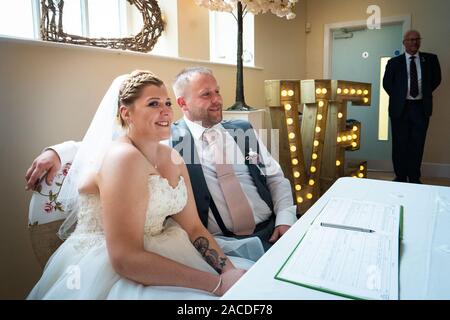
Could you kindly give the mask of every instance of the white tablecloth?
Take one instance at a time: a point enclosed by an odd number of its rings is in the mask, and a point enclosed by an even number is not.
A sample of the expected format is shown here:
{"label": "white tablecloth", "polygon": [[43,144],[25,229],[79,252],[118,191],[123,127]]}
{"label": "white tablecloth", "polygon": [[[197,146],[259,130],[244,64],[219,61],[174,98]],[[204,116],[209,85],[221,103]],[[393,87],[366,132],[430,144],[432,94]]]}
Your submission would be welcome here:
{"label": "white tablecloth", "polygon": [[342,297],[277,280],[274,277],[299,240],[330,197],[345,197],[349,198],[403,205],[404,209],[403,234],[403,239],[400,244],[400,258],[399,291],[401,300],[416,299],[450,299],[450,187],[412,184],[366,179],[358,179],[345,177],[338,180],[302,217],[223,297],[223,299],[343,299]]}

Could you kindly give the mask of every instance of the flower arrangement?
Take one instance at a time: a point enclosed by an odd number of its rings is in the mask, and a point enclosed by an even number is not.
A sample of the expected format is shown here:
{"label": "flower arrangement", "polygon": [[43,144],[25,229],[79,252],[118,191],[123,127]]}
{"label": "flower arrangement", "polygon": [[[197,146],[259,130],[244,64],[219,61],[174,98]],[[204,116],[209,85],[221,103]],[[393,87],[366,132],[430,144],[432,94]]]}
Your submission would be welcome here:
{"label": "flower arrangement", "polygon": [[214,11],[220,11],[231,12],[237,8],[238,3],[244,5],[244,11],[246,10],[254,14],[265,13],[270,12],[280,17],[286,17],[287,19],[291,19],[295,18],[295,14],[292,11],[293,8],[298,1],[299,0],[196,0],[196,3],[201,6],[208,8]]}
{"label": "flower arrangement", "polygon": [[243,29],[243,18],[246,12],[250,12],[255,15],[261,13],[271,12],[279,17],[285,17],[288,19],[293,19],[296,15],[292,11],[298,0],[195,0],[198,5],[209,9],[213,11],[223,11],[233,13],[235,9],[236,11],[235,19],[236,18],[238,27],[237,44],[237,58],[236,97],[234,105],[227,109],[229,110],[246,111],[254,109],[245,104],[243,80],[243,61],[242,57],[243,51],[242,37]]}

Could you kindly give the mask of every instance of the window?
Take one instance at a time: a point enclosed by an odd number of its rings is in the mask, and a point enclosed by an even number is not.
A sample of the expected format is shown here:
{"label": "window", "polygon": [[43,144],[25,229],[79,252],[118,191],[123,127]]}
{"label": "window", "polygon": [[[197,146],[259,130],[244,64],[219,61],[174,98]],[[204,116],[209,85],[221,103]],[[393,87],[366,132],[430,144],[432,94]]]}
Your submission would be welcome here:
{"label": "window", "polygon": [[117,38],[129,36],[127,28],[127,21],[128,17],[127,13],[130,9],[125,0],[65,0],[64,4],[63,25],[64,32],[70,34],[93,38]]}
{"label": "window", "polygon": [[23,38],[36,39],[39,37],[39,0],[16,0],[12,1],[4,0],[0,0],[0,35],[10,36]]}
{"label": "window", "polygon": [[[154,54],[166,56],[178,57],[178,29],[177,0],[166,0],[162,1],[157,1],[160,8],[163,19],[166,23],[163,31],[151,53]],[[140,27],[143,25],[142,18],[140,15],[141,24],[140,22]],[[132,20],[136,22],[136,19]]]}
{"label": "window", "polygon": [[[217,62],[236,64],[237,40],[237,22],[233,14],[226,12],[210,11],[210,61]],[[254,15],[248,12],[245,16],[243,22],[243,64],[247,66],[254,66]]]}
{"label": "window", "polygon": [[63,28],[66,33],[78,35],[86,35],[86,28],[83,28],[84,24],[82,22],[82,14],[81,1],[77,1],[69,0],[70,1],[65,1],[64,5],[63,24]]}
{"label": "window", "polygon": [[[131,6],[126,0],[64,0],[63,28],[65,33],[94,38],[117,38],[133,36],[139,32],[144,24],[141,13],[135,6]],[[34,39],[40,39],[40,0],[0,0],[0,35]],[[172,0],[158,1],[163,16],[169,22],[151,53],[168,56],[178,56],[177,0]]]}
{"label": "window", "polygon": [[378,140],[384,140],[384,141],[388,140],[388,130],[389,118],[388,111],[389,97],[383,87],[383,81],[385,70],[387,64],[391,57],[382,57],[380,60],[380,73],[379,108],[379,119],[378,136]]}

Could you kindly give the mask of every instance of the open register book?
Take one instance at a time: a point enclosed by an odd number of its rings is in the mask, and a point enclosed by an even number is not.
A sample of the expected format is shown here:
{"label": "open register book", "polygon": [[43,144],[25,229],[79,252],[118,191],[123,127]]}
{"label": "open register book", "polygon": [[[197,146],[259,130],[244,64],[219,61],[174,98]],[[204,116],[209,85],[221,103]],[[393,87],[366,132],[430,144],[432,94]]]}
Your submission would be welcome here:
{"label": "open register book", "polygon": [[306,233],[275,276],[276,279],[354,299],[373,299],[394,300],[398,299],[399,255],[399,240],[401,236],[402,207],[394,205],[342,198],[331,198],[313,222]]}

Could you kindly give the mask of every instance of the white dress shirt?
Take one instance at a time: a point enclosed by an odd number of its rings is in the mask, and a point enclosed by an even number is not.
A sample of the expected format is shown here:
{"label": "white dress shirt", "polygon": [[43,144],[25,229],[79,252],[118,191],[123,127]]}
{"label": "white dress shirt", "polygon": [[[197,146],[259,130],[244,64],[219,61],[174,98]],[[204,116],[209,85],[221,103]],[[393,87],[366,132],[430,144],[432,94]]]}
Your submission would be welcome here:
{"label": "white dress shirt", "polygon": [[[276,216],[275,225],[292,225],[297,221],[296,214],[296,207],[293,203],[291,187],[288,179],[285,178],[280,166],[269,153],[262,141],[258,138],[260,160],[268,170],[265,170],[267,185],[271,194]],[[270,218],[271,212],[265,201],[261,198],[248,168],[245,164],[244,156],[235,142],[233,138],[220,123],[212,127],[222,133],[225,140],[225,147],[227,158],[227,163],[232,163],[237,177],[253,211],[256,225]],[[232,222],[223,194],[218,182],[215,167],[215,159],[214,154],[202,139],[202,134],[207,129],[198,124],[193,122],[186,118],[184,118],[193,138],[208,188],[227,229],[233,232]],[[68,141],[61,144],[49,147],[57,152],[61,159],[62,163],[72,160],[81,143],[72,141]],[[222,233],[210,209],[209,211],[208,230],[213,234],[218,235]],[[171,145],[169,140],[160,141],[167,145]]]}
{"label": "white dress shirt", "polygon": [[406,99],[411,100],[418,100],[422,99],[422,76],[421,72],[420,55],[418,51],[415,55],[414,54],[415,58],[414,61],[416,65],[418,80],[418,94],[414,99],[410,94],[410,58],[412,55],[408,54],[410,53],[405,52],[405,56],[406,60],[408,81],[408,88],[407,95]]}

